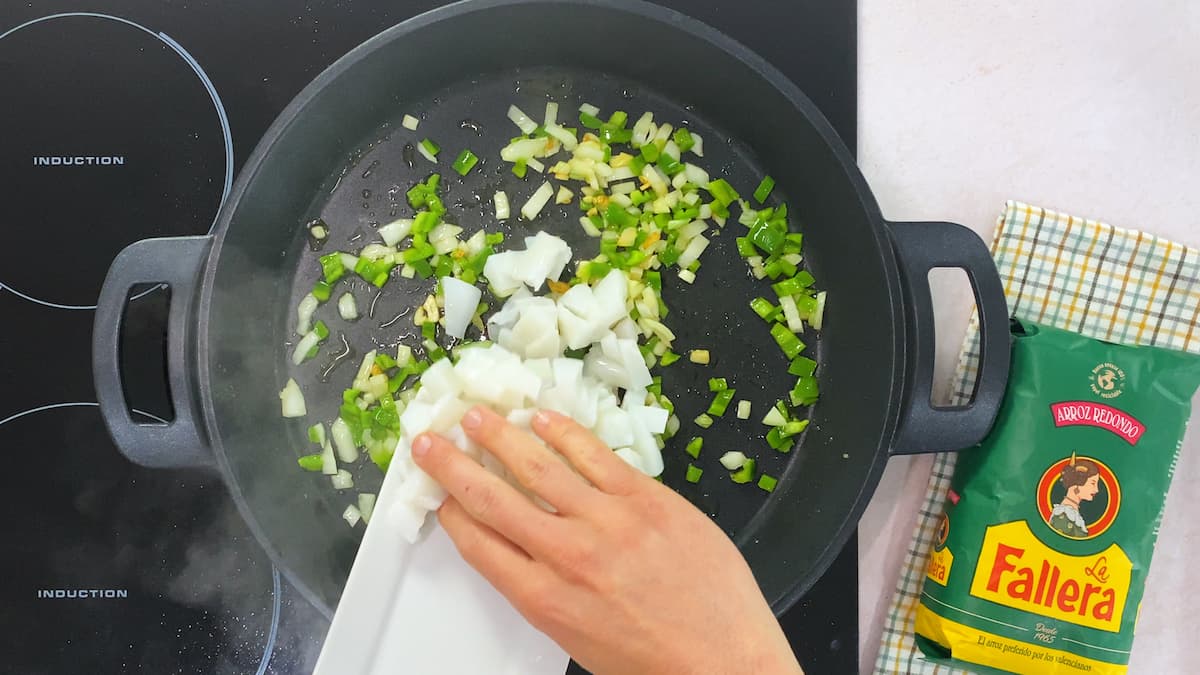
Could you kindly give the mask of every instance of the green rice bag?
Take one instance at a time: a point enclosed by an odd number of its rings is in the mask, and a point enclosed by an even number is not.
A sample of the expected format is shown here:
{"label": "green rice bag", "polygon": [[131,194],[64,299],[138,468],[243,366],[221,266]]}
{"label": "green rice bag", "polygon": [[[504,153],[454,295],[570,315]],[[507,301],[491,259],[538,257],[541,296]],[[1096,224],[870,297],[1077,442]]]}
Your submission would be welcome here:
{"label": "green rice bag", "polygon": [[1195,391],[1200,384],[1200,357],[1157,348],[1114,345],[1060,330],[1026,324],[1016,331],[1010,385],[993,430],[980,447],[962,450],[933,545],[916,622],[917,643],[928,659],[980,672],[1125,674],[1136,621],[1165,500]]}

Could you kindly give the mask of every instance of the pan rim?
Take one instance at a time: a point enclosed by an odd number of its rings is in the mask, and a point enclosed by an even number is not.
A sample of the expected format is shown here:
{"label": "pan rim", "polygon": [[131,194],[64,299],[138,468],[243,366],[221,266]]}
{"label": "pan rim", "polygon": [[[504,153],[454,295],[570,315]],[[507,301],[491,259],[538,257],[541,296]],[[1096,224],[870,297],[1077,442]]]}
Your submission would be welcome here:
{"label": "pan rim", "polygon": [[[780,93],[813,128],[834,153],[868,220],[883,264],[892,311],[893,335],[893,395],[882,413],[884,431],[872,453],[871,464],[843,521],[812,567],[797,575],[794,582],[768,601],[777,614],[794,604],[830,566],[856,529],[856,525],[879,482],[897,432],[908,386],[906,379],[908,319],[896,256],[887,232],[887,223],[851,152],[822,113],[792,80],[748,47],[706,23],[675,10],[640,0],[462,0],[407,19],[369,38],[333,62],[298,93],[270,125],[242,167],[212,230],[213,243],[203,269],[197,306],[198,330],[194,333],[198,395],[204,435],[241,514],[272,561],[307,600],[330,618],[333,609],[292,572],[277,547],[262,527],[235,480],[220,431],[213,395],[209,330],[215,280],[226,234],[250,185],[268,163],[279,143],[287,137],[290,128],[327,86],[383,46],[433,24],[469,14],[520,5],[572,5],[601,8],[628,13],[681,30],[713,46],[748,67]],[[742,530],[748,533],[780,507],[778,503],[760,510]],[[739,547],[745,544],[745,537],[737,537]]]}

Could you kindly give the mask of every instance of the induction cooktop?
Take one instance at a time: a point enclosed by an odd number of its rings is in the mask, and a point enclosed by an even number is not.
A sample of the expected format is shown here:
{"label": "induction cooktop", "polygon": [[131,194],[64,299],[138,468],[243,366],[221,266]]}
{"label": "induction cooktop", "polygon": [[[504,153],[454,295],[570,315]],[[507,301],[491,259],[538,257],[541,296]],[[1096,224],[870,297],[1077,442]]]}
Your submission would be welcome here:
{"label": "induction cooktop", "polygon": [[[108,264],[122,247],[141,238],[207,233],[239,167],[275,116],[319,72],[355,45],[399,21],[442,4],[425,0],[332,0],[249,2],[226,0],[113,0],[91,3],[56,1],[0,4],[0,105],[5,123],[0,152],[4,207],[0,225],[4,258],[0,270],[0,454],[7,462],[0,499],[6,519],[0,567],[0,673],[301,673],[310,671],[329,623],[279,574],[240,518],[219,477],[197,470],[148,470],[129,463],[112,446],[96,406],[89,358],[93,309]],[[856,3],[761,0],[705,3],[665,0],[752,47],[798,83],[854,148],[856,93]],[[857,673],[857,566],[854,540],[825,576],[781,621],[807,671],[824,673]],[[163,338],[167,293],[152,285],[131,296],[121,347],[129,407],[148,421],[171,417],[164,381]]]}

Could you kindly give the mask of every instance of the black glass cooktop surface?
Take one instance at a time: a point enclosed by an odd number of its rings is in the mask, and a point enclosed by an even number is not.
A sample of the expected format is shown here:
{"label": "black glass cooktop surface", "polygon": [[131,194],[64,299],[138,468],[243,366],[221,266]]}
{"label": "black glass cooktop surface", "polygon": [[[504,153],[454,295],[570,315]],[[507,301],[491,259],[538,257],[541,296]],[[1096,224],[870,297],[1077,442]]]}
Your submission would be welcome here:
{"label": "black glass cooktop surface", "polygon": [[[95,404],[91,373],[92,309],[110,260],[123,246],[145,237],[207,233],[238,169],[273,119],[299,90],[332,61],[378,31],[442,3],[423,0],[335,0],[240,2],[229,0],[113,0],[97,3],[43,1],[0,3],[0,86],[5,133],[0,141],[0,179],[5,203],[0,232],[5,261],[0,269],[0,438],[0,454],[7,462],[0,499],[6,521],[0,567],[0,673],[301,673],[310,671],[328,623],[278,573],[239,517],[219,478],[201,471],[141,469],[125,460],[111,444]],[[856,3],[762,0],[704,3],[666,0],[751,46],[801,86],[854,148]],[[857,673],[857,568],[854,542],[807,597],[781,619],[808,672]],[[164,395],[162,334],[167,292],[150,286],[130,302],[122,350],[130,407],[148,420],[171,417]]]}

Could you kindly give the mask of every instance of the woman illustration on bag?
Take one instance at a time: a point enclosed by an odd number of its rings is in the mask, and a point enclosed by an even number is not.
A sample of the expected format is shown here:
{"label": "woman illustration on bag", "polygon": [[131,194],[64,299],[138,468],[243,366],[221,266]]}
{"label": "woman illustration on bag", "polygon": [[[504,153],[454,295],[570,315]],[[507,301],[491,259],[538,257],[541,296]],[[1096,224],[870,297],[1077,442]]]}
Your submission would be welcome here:
{"label": "woman illustration on bag", "polygon": [[1088,535],[1087,525],[1080,511],[1080,503],[1093,500],[1099,491],[1099,467],[1089,459],[1077,459],[1074,452],[1069,464],[1063,467],[1060,479],[1066,491],[1061,502],[1053,507],[1049,524],[1051,528],[1068,537],[1080,538]]}

